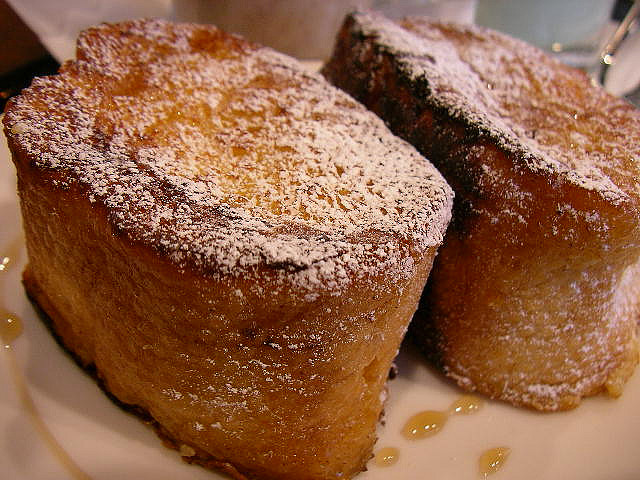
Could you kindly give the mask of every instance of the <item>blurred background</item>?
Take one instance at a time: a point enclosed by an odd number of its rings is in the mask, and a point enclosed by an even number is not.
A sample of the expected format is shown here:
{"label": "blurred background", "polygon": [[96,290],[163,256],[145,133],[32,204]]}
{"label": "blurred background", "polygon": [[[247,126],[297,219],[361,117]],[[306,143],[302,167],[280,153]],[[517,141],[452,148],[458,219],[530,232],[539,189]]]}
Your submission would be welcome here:
{"label": "blurred background", "polygon": [[327,58],[333,46],[333,39],[346,13],[355,8],[375,9],[394,19],[409,15],[425,15],[448,21],[475,23],[502,31],[523,39],[548,51],[564,62],[586,71],[613,93],[640,104],[640,28],[638,19],[640,0],[243,0],[59,0],[54,2],[43,0],[0,0],[0,43],[3,47],[0,57],[0,111],[8,98],[28,84],[33,76],[56,72],[60,62],[74,57],[75,39],[79,31],[93,24],[143,17],[158,17],[213,24],[304,60],[321,61]]}

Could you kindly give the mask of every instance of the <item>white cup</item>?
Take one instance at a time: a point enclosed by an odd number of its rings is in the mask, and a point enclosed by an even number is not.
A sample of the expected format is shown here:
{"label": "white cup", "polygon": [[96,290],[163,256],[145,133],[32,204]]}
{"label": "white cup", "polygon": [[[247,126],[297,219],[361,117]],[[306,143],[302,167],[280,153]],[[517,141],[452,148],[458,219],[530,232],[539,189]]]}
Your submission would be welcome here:
{"label": "white cup", "polygon": [[381,12],[388,17],[396,19],[406,16],[427,16],[436,19],[447,21],[453,21],[463,23],[472,23],[474,19],[476,0],[375,0],[373,4],[373,8]]}
{"label": "white cup", "polygon": [[615,0],[478,0],[475,19],[476,23],[507,33],[554,53],[562,60],[575,66],[587,69],[597,60],[598,50],[607,32],[608,22]]}
{"label": "white cup", "polygon": [[229,32],[237,33],[248,39],[270,47],[301,59],[325,60],[331,54],[336,35],[347,12],[357,8],[367,8],[372,6],[372,0],[182,0],[173,0],[173,15],[176,20],[203,23],[211,23]]}

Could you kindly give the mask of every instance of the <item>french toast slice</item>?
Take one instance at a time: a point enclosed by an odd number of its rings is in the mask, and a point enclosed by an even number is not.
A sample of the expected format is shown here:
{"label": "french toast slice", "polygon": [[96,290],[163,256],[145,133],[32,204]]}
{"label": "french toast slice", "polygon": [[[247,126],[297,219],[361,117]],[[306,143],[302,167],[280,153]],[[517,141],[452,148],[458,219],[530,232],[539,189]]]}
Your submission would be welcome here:
{"label": "french toast slice", "polygon": [[482,27],[440,23],[423,18],[411,18],[395,23],[374,12],[357,12],[346,18],[333,54],[322,72],[331,82],[347,91],[383,118],[393,131],[416,146],[443,174],[456,193],[453,217],[411,329],[412,335],[433,360],[462,387],[517,404],[544,410],[575,408],[582,397],[606,390],[617,396],[638,362],[637,326],[640,306],[640,113],[634,107],[594,86],[584,73],[565,66],[530,45]]}
{"label": "french toast slice", "polygon": [[121,402],[151,417],[163,438],[187,460],[222,470],[239,479],[348,479],[362,470],[370,457],[382,408],[388,371],[412,316],[451,215],[453,192],[436,169],[411,146],[391,133],[379,118],[316,73],[308,73],[297,61],[209,26],[142,20],[92,27],[79,36],[76,60],[63,64],[58,75],[39,79],[8,104],[3,123],[16,170],[29,260],[23,279],[28,293],[50,318],[55,332],[83,366],[94,368],[105,389]]}

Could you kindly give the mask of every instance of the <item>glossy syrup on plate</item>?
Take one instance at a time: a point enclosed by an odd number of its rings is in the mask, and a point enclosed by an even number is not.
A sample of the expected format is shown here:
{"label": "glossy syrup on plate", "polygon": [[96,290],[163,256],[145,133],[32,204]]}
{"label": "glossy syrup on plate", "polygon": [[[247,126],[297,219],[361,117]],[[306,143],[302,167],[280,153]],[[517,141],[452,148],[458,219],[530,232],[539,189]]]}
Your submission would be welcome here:
{"label": "glossy syrup on plate", "polygon": [[482,453],[478,461],[481,478],[486,478],[489,474],[497,472],[503,466],[509,455],[511,450],[507,447],[496,447],[487,450]]}
{"label": "glossy syrup on plate", "polygon": [[[51,432],[39,412],[30,393],[27,383],[13,351],[13,343],[23,333],[23,322],[18,316],[8,311],[4,305],[0,305],[0,336],[2,354],[8,369],[21,405],[27,414],[34,428],[49,450],[74,480],[90,480],[89,476],[76,464],[68,453]],[[7,272],[13,260],[18,257],[19,247],[19,242],[13,242],[16,244],[9,255],[0,256],[0,275]]]}
{"label": "glossy syrup on plate", "polygon": [[405,424],[402,431],[404,437],[410,440],[415,440],[428,437],[434,435],[442,429],[451,415],[463,415],[472,414],[480,410],[483,404],[483,400],[472,395],[463,395],[454,401],[446,411],[425,410],[416,414],[409,419]]}
{"label": "glossy syrup on plate", "polygon": [[[473,395],[462,395],[453,402],[446,411],[430,410],[421,411],[409,418],[402,429],[402,435],[408,440],[417,440],[430,437],[442,430],[451,415],[467,415],[477,413],[482,407],[485,401]],[[484,480],[490,474],[498,471],[504,464],[510,452],[509,447],[495,447],[482,452],[478,460],[479,473]],[[400,455],[399,449],[394,447],[385,447],[378,450],[374,457],[375,465],[381,467],[387,467],[396,464]]]}
{"label": "glossy syrup on plate", "polygon": [[375,464],[380,467],[385,467],[390,466],[397,463],[399,456],[399,449],[395,447],[383,447],[377,451],[374,457]]}

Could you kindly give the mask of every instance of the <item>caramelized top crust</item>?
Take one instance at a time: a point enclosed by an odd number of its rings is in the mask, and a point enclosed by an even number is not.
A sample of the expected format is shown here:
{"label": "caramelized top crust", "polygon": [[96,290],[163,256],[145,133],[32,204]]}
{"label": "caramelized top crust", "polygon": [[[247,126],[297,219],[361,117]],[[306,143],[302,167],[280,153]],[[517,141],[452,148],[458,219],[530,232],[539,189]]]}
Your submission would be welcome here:
{"label": "caramelized top crust", "polygon": [[489,136],[534,172],[551,174],[577,186],[597,192],[613,204],[631,201],[636,207],[640,206],[640,112],[631,105],[594,86],[585,74],[562,64],[535,47],[502,34],[478,26],[441,23],[424,18],[411,18],[395,23],[373,12],[353,13],[354,29],[364,36],[373,38],[378,46],[394,55],[405,75],[424,92],[426,100],[479,130],[479,134]]}
{"label": "caramelized top crust", "polygon": [[171,23],[159,20],[141,20],[112,25],[106,24],[84,31],[78,40],[77,60],[65,64],[57,76],[38,79],[8,106],[4,122],[12,150],[23,152],[24,158],[63,189],[75,184],[86,191],[90,201],[105,206],[114,229],[166,253],[177,263],[220,274],[241,273],[260,265],[287,270],[297,285],[309,288],[340,286],[353,273],[372,273],[406,261],[408,252],[419,253],[440,243],[449,220],[453,193],[438,172],[408,144],[392,135],[378,118],[345,94],[329,85],[320,75],[307,72],[296,60],[222,32],[214,27]]}

